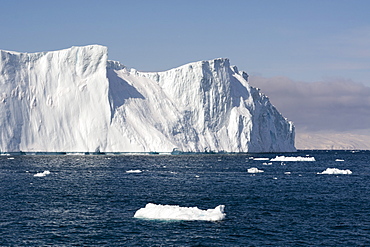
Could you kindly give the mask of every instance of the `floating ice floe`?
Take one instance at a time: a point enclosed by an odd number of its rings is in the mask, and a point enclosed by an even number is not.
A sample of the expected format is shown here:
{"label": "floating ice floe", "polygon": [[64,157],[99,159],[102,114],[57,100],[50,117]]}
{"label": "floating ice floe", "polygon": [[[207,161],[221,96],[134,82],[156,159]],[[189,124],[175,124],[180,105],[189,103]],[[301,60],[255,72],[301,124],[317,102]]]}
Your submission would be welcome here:
{"label": "floating ice floe", "polygon": [[272,165],[272,162],[266,163],[268,162],[264,162],[263,165]]}
{"label": "floating ice floe", "polygon": [[344,170],[342,170],[335,168],[327,168],[326,170],[320,173],[316,173],[319,174],[352,174],[352,171],[348,169]]}
{"label": "floating ice floe", "polygon": [[335,161],[339,162],[343,162],[345,160],[341,159],[336,159]]}
{"label": "floating ice floe", "polygon": [[225,205],[220,205],[213,209],[203,210],[196,207],[181,207],[177,205],[159,205],[151,203],[148,203],[145,207],[140,209],[135,212],[134,218],[152,219],[165,220],[180,220],[193,221],[197,220],[204,221],[216,221],[223,220],[225,217],[224,209]]}
{"label": "floating ice floe", "polygon": [[140,173],[143,171],[139,170],[130,170],[126,171],[126,173]]}
{"label": "floating ice floe", "polygon": [[263,170],[259,170],[258,168],[253,167],[246,170],[248,171],[246,172],[251,173],[260,173],[265,172]]}
{"label": "floating ice floe", "polygon": [[267,161],[270,159],[268,158],[253,158],[253,160],[260,161]]}
{"label": "floating ice floe", "polygon": [[38,173],[34,174],[34,177],[45,177],[45,176],[50,174],[50,171],[47,170],[41,173]]}
{"label": "floating ice floe", "polygon": [[315,161],[315,158],[313,157],[303,157],[299,156],[295,157],[276,156],[276,157],[270,160],[271,161]]}

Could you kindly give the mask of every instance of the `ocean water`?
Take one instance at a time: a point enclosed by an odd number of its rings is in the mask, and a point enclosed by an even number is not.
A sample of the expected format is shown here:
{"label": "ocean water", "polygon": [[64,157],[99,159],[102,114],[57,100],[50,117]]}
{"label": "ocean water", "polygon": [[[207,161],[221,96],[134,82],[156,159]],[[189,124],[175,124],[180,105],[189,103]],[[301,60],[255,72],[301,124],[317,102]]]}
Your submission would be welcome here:
{"label": "ocean water", "polygon": [[[0,156],[0,246],[269,246],[370,246],[370,151],[301,151],[284,156],[313,156],[317,160],[313,162],[272,162],[257,160],[251,158],[271,158],[282,154],[194,155],[142,155],[132,156],[96,155],[74,156],[64,155],[44,156],[38,155]],[[148,203],[208,209],[224,204],[226,216],[222,221],[173,221],[137,219],[133,217],[137,210],[144,207]],[[327,168],[350,169],[353,174],[339,175],[320,175]],[[265,172],[252,174],[246,171],[253,166]],[[51,171],[39,177],[33,176],[44,171]],[[129,170],[141,170],[136,173],[128,173]]]}

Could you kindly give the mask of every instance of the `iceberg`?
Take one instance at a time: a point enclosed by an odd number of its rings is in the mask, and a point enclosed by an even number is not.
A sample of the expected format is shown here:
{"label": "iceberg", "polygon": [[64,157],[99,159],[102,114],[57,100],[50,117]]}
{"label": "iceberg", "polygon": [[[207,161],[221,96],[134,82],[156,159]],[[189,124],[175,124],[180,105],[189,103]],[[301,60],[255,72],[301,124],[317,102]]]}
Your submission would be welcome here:
{"label": "iceberg", "polygon": [[47,170],[41,173],[38,173],[34,174],[34,177],[45,177],[45,176],[50,174],[50,171]]}
{"label": "iceberg", "polygon": [[0,152],[30,152],[103,153],[127,153],[158,152],[169,153],[175,148],[184,152],[203,152],[210,150],[217,152],[289,152],[296,151],[294,144],[294,125],[280,114],[260,90],[249,85],[248,74],[230,65],[229,60],[224,58],[190,63],[167,71],[159,72],[142,72],[128,68],[119,62],[108,60],[108,49],[98,44],[55,51],[34,53],[23,53],[0,50]]}
{"label": "iceberg", "polygon": [[253,158],[253,160],[258,161],[267,161],[271,159],[267,158]]}
{"label": "iceberg", "polygon": [[335,168],[327,168],[326,170],[320,173],[316,173],[319,174],[352,174],[352,171],[348,169],[344,170],[342,170]]}
{"label": "iceberg", "polygon": [[251,173],[263,173],[264,171],[263,170],[259,170],[258,168],[253,167],[246,170],[248,171],[246,172]]}
{"label": "iceberg", "polygon": [[295,157],[276,156],[276,157],[271,159],[270,161],[277,161],[281,162],[286,161],[315,161],[315,158],[313,157],[303,157],[299,156]]}
{"label": "iceberg", "polygon": [[225,205],[220,205],[213,209],[203,210],[196,207],[181,207],[177,205],[159,205],[151,203],[148,203],[144,208],[138,209],[134,215],[134,218],[152,219],[163,220],[173,220],[196,221],[198,220],[203,221],[219,221],[224,219],[226,214],[224,212]]}
{"label": "iceberg", "polygon": [[143,171],[139,170],[127,170],[126,173],[140,173]]}

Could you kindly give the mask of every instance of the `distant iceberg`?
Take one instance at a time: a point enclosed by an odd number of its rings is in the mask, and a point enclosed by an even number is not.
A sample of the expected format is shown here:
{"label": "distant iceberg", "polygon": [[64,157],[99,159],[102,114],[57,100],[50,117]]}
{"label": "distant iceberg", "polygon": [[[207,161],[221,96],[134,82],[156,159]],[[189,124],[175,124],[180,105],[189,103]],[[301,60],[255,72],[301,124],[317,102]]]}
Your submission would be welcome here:
{"label": "distant iceberg", "polygon": [[181,207],[177,205],[160,205],[149,203],[143,208],[137,210],[134,216],[136,218],[150,219],[165,220],[177,220],[194,221],[198,220],[203,221],[219,221],[224,219],[226,214],[224,212],[224,205],[220,205],[213,209],[203,210],[196,207]]}
{"label": "distant iceberg", "polygon": [[45,177],[45,176],[50,174],[50,171],[47,170],[41,173],[37,173],[33,176],[36,177]]}
{"label": "distant iceberg", "polygon": [[268,162],[269,158],[253,158],[253,160],[258,161],[266,161],[267,160]]}
{"label": "distant iceberg", "polygon": [[139,170],[127,170],[126,173],[140,173],[143,171]]}
{"label": "distant iceberg", "polygon": [[313,157],[303,157],[299,156],[295,157],[276,156],[276,157],[270,160],[271,161],[280,161],[278,162],[287,161],[315,161],[315,158]]}
{"label": "distant iceberg", "polygon": [[342,170],[335,168],[327,168],[326,170],[320,173],[316,173],[319,174],[352,174],[352,171],[348,169],[344,170]]}
{"label": "distant iceberg", "polygon": [[264,171],[263,170],[259,170],[258,168],[253,167],[246,170],[248,171],[246,172],[251,173],[263,173]]}

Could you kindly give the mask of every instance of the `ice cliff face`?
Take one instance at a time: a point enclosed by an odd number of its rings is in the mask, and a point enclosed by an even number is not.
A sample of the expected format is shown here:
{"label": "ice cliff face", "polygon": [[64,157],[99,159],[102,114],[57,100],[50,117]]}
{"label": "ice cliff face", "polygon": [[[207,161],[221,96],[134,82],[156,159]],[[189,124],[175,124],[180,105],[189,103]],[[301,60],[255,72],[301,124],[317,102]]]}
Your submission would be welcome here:
{"label": "ice cliff face", "polygon": [[235,152],[271,152],[294,151],[294,127],[272,106],[267,97],[247,83],[247,74],[238,71],[236,67],[231,67],[227,59],[218,59],[193,63],[163,72],[153,73],[146,73],[130,70],[118,62],[108,61],[106,47],[95,45],[83,47],[74,47],[65,50],[32,54],[0,51],[0,152],[34,151],[45,152],[145,152],[153,151],[168,152],[175,148],[185,151],[202,152],[207,150]]}

